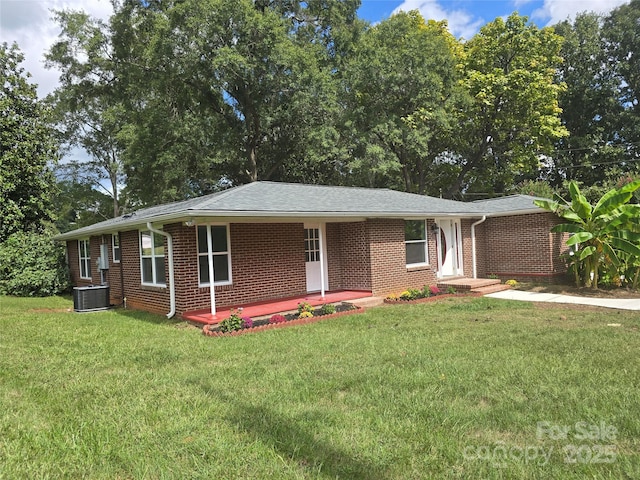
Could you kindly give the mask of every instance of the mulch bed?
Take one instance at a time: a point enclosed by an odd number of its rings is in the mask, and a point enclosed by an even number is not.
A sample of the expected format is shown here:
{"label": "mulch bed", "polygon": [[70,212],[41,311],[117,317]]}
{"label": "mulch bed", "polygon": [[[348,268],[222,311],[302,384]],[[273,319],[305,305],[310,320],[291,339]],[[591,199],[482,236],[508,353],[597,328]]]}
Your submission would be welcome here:
{"label": "mulch bed", "polygon": [[441,300],[442,299],[454,297],[480,297],[484,294],[477,292],[470,292],[466,293],[444,294],[432,295],[428,297],[413,300],[393,299],[385,298],[384,301],[385,304],[414,304],[427,303]]}
{"label": "mulch bed", "polygon": [[286,322],[276,323],[270,323],[268,318],[253,321],[253,327],[241,329],[231,332],[222,332],[218,330],[219,325],[207,325],[203,327],[202,332],[205,336],[216,337],[220,337],[237,336],[267,330],[292,326],[309,324],[328,319],[365,312],[363,308],[347,303],[336,305],[336,313],[324,315],[320,315],[320,308],[314,310],[314,316],[306,318],[299,318],[296,313],[284,315]]}

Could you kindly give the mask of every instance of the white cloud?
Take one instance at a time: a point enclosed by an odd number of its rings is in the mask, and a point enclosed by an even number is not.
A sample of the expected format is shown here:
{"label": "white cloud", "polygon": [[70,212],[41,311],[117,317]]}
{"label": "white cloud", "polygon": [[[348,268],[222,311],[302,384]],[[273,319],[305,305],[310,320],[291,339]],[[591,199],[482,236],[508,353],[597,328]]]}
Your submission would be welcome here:
{"label": "white cloud", "polygon": [[112,7],[109,0],[0,0],[0,43],[5,42],[9,44],[16,42],[25,57],[22,67],[33,76],[31,81],[38,84],[38,94],[42,97],[54,90],[58,83],[59,72],[52,70],[47,70],[44,66],[44,55],[56,40],[60,32],[59,27],[51,20],[52,10],[70,9],[75,10],[83,10],[96,18],[108,19],[112,12]]}
{"label": "white cloud", "polygon": [[545,20],[548,19],[548,25],[552,25],[570,18],[572,21],[577,13],[586,12],[595,12],[601,14],[606,14],[617,7],[628,2],[630,0],[544,0],[543,5],[532,13],[532,18]]}
{"label": "white cloud", "polygon": [[513,3],[516,8],[519,8],[530,3],[537,1],[538,0],[513,0]]}
{"label": "white cloud", "polygon": [[474,35],[485,22],[483,19],[474,16],[470,13],[464,10],[445,10],[438,2],[438,0],[406,0],[395,9],[393,13],[401,11],[419,10],[423,17],[428,20],[430,19],[439,21],[444,20],[448,20],[449,29],[454,36],[469,39]]}

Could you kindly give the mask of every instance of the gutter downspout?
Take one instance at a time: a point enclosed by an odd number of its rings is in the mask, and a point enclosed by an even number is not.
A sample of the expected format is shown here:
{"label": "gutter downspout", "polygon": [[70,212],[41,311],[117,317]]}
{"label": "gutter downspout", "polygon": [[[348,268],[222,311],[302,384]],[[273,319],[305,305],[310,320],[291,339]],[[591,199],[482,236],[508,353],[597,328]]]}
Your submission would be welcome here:
{"label": "gutter downspout", "polygon": [[[122,304],[126,310],[126,297],[125,288],[124,275],[123,266],[122,253],[122,249],[120,246],[120,273],[121,291],[122,297],[121,306]],[[122,244],[121,232],[118,232],[118,245],[121,246]]]}
{"label": "gutter downspout", "polygon": [[175,315],[176,311],[175,289],[173,255],[173,240],[171,234],[162,230],[158,230],[152,226],[151,222],[147,222],[146,227],[152,232],[163,236],[167,238],[168,250],[169,285],[170,291],[170,311],[166,314],[167,318],[171,318]]}
{"label": "gutter downspout", "polygon": [[487,217],[486,215],[483,215],[481,219],[471,225],[472,252],[473,274],[473,279],[477,278],[477,266],[476,247],[475,226],[479,225],[485,221]]}

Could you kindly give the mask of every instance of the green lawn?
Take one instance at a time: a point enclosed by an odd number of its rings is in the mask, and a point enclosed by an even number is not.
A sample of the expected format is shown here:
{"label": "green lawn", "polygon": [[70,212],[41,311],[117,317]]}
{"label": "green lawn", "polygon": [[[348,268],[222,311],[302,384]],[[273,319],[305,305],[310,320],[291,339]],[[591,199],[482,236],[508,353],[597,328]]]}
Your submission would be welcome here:
{"label": "green lawn", "polygon": [[[325,479],[512,478],[640,478],[640,314],[469,298],[447,299],[431,304],[387,306],[314,324],[227,338],[209,338],[184,324],[141,312],[115,311],[86,314],[71,314],[68,298],[20,299],[0,297],[0,479],[92,478]],[[566,428],[566,439],[555,434]]]}

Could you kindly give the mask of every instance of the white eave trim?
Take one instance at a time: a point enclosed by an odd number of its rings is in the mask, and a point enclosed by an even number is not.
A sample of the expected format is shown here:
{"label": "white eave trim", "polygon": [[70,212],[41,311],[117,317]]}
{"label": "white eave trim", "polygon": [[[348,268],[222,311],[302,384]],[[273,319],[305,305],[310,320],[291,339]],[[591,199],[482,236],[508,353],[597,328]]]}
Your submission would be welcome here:
{"label": "white eave trim", "polygon": [[488,218],[508,216],[516,216],[530,214],[545,213],[552,213],[543,209],[535,207],[531,209],[525,210],[520,210],[507,212],[489,213],[477,215],[476,217],[480,217],[485,216]]}
{"label": "white eave trim", "polygon": [[74,240],[78,238],[119,232],[138,228],[150,222],[157,224],[173,223],[199,219],[206,220],[213,218],[226,223],[240,222],[265,223],[285,223],[292,220],[299,221],[306,219],[312,219],[322,222],[350,221],[354,222],[377,218],[386,219],[418,220],[428,218],[450,218],[471,219],[485,217],[511,216],[546,212],[538,207],[527,210],[521,210],[509,212],[490,213],[476,212],[453,212],[449,213],[435,212],[304,212],[277,211],[271,212],[247,211],[182,211],[170,214],[136,218],[135,215],[116,224],[107,225],[93,229],[89,227],[64,233],[53,238],[58,241]]}

